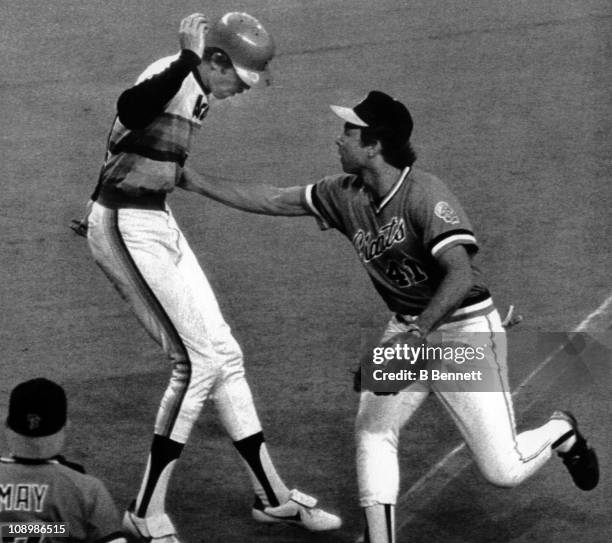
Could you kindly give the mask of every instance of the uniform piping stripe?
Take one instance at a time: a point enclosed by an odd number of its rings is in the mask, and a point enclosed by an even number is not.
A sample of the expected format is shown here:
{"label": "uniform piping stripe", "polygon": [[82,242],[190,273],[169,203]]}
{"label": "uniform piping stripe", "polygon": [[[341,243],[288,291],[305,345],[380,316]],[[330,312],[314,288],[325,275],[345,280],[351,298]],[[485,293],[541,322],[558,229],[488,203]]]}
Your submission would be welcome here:
{"label": "uniform piping stripe", "polygon": [[183,355],[185,362],[183,370],[187,376],[177,393],[177,400],[168,414],[165,427],[160,430],[160,434],[166,437],[170,436],[188,388],[191,377],[191,362],[186,348],[177,330],[161,304],[145,280],[133,259],[122,237],[118,222],[119,215],[118,210],[110,210],[110,226],[109,230],[111,242],[123,268],[126,272],[136,291],[162,328],[168,339]]}
{"label": "uniform piping stripe", "polygon": [[452,313],[450,318],[444,322],[452,322],[456,320],[461,320],[481,315],[485,315],[490,312],[493,307],[493,302],[491,298],[487,298],[486,300],[464,307],[460,308],[456,310]]}
{"label": "uniform piping stripe", "polygon": [[313,196],[313,191],[315,190],[315,186],[312,184],[306,186],[305,195],[306,202],[311,211],[314,213],[321,223],[328,227],[330,226],[319,211],[314,203]]}
{"label": "uniform piping stripe", "polygon": [[385,507],[385,512],[387,531],[387,538],[390,543],[394,543],[394,534],[393,511],[393,506],[390,504],[385,504],[384,509]]}
{"label": "uniform piping stripe", "polygon": [[431,252],[434,257],[439,253],[445,248],[450,245],[463,244],[467,244],[476,245],[477,243],[476,238],[471,234],[456,234],[448,237],[442,240],[437,243],[432,247]]}
{"label": "uniform piping stripe", "polygon": [[545,451],[550,445],[549,440],[544,444],[542,448],[531,455],[527,457],[523,456],[520,450],[516,433],[516,422],[513,414],[513,410],[508,397],[509,395],[504,391],[508,389],[504,380],[504,374],[500,365],[496,348],[495,335],[490,318],[487,314],[486,319],[488,324],[492,349],[502,391],[512,431],[512,437],[515,451],[521,463],[526,464],[532,461]]}
{"label": "uniform piping stripe", "polygon": [[377,214],[387,205],[398,191],[407,177],[411,169],[410,167],[406,167],[402,172],[399,178],[380,204],[375,210]]}
{"label": "uniform piping stripe", "polygon": [[[480,316],[485,316],[493,310],[493,302],[488,292],[485,292],[486,298],[482,302],[477,302],[467,305],[456,310],[448,317],[443,320],[445,324],[469,319]],[[416,315],[395,313],[395,318],[399,323],[408,324],[419,317]]]}
{"label": "uniform piping stripe", "polygon": [[453,228],[455,229],[445,231],[435,237],[429,241],[427,245],[431,251],[433,247],[443,240],[447,238],[455,235],[462,234],[474,236],[474,234],[471,230],[464,228]]}
{"label": "uniform piping stripe", "polygon": [[186,158],[186,153],[182,151],[163,150],[157,149],[145,144],[126,143],[120,142],[121,143],[109,146],[109,151],[114,155],[118,155],[122,153],[132,154],[136,154],[148,159],[163,162],[167,162],[176,163],[182,166],[185,162]]}
{"label": "uniform piping stripe", "polygon": [[453,315],[461,315],[486,308],[492,306],[492,298],[488,298],[481,302],[475,303],[465,307],[460,308],[453,312]]}
{"label": "uniform piping stripe", "polygon": [[494,358],[494,362],[497,369],[497,373],[502,395],[503,395],[507,413],[510,423],[511,430],[514,449],[519,459],[522,463],[526,462],[520,451],[516,437],[515,421],[512,407],[509,402],[505,391],[506,389],[504,381],[504,372],[499,362],[495,339],[495,335],[489,315],[486,315],[486,319],[489,330],[489,336],[491,344],[491,348]]}

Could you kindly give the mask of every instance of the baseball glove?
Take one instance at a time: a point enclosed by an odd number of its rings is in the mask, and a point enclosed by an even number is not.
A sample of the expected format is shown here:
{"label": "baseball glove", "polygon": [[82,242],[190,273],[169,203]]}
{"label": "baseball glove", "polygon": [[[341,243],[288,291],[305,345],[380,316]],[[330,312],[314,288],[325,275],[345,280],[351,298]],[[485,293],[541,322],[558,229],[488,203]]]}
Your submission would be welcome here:
{"label": "baseball glove", "polygon": [[[389,372],[394,372],[408,369],[417,371],[427,362],[422,360],[411,360],[405,356],[405,348],[425,346],[427,340],[413,330],[409,329],[396,335],[389,339],[378,344],[372,349],[365,353],[358,368],[353,371],[353,388],[356,393],[365,390],[371,390],[376,396],[396,395],[401,389],[405,388],[407,384],[396,381],[389,381],[383,384],[375,382],[371,377],[374,370],[379,369]],[[374,363],[374,353],[381,353],[392,350],[397,354],[388,358],[383,362]]]}

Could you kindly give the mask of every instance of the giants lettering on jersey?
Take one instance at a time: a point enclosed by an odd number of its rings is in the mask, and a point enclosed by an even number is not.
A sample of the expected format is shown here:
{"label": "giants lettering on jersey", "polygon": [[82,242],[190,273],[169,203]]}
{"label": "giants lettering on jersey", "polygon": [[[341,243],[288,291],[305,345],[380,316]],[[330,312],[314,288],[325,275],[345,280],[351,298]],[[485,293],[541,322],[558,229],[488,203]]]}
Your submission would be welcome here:
{"label": "giants lettering on jersey", "polygon": [[0,485],[0,511],[29,511],[42,512],[48,488],[47,484],[36,484],[30,483],[28,484],[10,484]]}
{"label": "giants lettering on jersey", "polygon": [[353,244],[361,260],[366,263],[378,257],[395,244],[403,241],[406,237],[406,227],[403,218],[393,217],[389,223],[381,227],[375,236],[370,231],[366,232],[360,229],[356,233],[353,238]]}

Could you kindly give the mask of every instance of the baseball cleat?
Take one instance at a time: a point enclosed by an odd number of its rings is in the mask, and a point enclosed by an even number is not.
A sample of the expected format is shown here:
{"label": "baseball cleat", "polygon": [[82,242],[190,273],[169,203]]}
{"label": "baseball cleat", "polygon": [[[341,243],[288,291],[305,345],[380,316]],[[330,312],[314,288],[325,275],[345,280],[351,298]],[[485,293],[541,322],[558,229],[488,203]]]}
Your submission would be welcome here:
{"label": "baseball cleat", "polygon": [[577,420],[569,411],[556,411],[551,418],[558,419],[567,421],[571,425],[575,438],[575,442],[567,452],[559,452],[557,453],[562,460],[569,472],[576,486],[582,490],[586,491],[594,489],[597,485],[599,480],[599,469],[597,456],[594,449],[588,445],[587,441],[578,430]]}
{"label": "baseball cleat", "polygon": [[313,532],[318,531],[326,531],[339,529],[342,524],[341,518],[316,507],[317,501],[314,497],[304,494],[299,491],[294,489],[290,493],[288,501],[278,506],[264,506],[257,497],[252,510],[252,515],[255,520],[262,523],[279,523],[301,527]]}
{"label": "baseball cleat", "polygon": [[167,543],[181,543],[176,534],[176,530],[167,514],[163,514],[144,518],[136,516],[133,510],[133,505],[129,509],[125,511],[122,523],[123,530],[135,541],[142,542]]}

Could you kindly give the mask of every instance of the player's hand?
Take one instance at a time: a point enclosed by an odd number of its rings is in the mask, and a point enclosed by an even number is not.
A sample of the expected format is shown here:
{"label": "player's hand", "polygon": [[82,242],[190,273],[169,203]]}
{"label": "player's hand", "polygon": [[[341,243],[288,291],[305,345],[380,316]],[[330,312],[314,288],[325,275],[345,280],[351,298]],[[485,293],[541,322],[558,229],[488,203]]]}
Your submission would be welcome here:
{"label": "player's hand", "polygon": [[86,238],[88,229],[88,218],[92,210],[93,204],[93,200],[89,199],[86,205],[85,212],[83,218],[79,220],[78,219],[74,219],[70,222],[69,227],[78,235]]}
{"label": "player's hand", "polygon": [[206,16],[200,13],[195,13],[186,17],[181,21],[179,31],[179,39],[181,49],[188,49],[197,54],[200,58],[203,56],[205,44],[205,35],[208,30],[208,20]]}
{"label": "player's hand", "polygon": [[87,228],[88,230],[87,224],[80,220],[74,219],[70,222],[69,227],[78,235],[86,238],[87,236]]}

